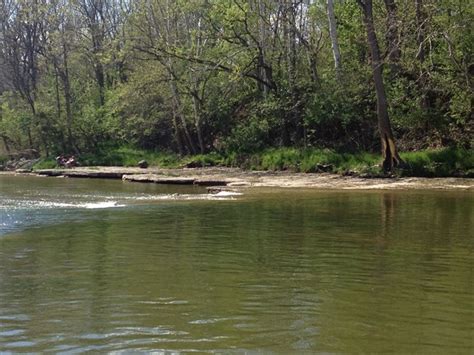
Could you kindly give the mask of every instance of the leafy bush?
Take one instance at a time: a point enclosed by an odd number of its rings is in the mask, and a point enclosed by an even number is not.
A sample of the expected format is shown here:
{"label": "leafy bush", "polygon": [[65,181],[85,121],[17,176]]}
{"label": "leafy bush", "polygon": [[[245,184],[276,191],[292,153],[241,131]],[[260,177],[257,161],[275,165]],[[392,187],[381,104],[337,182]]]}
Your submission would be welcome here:
{"label": "leafy bush", "polygon": [[48,169],[53,169],[58,167],[56,161],[52,158],[42,158],[44,159],[40,159],[33,167],[33,170]]}
{"label": "leafy bush", "polygon": [[7,156],[0,155],[0,165],[3,165],[9,160]]}
{"label": "leafy bush", "polygon": [[237,125],[232,131],[229,137],[224,141],[224,145],[227,151],[230,151],[240,153],[245,153],[254,152],[263,149],[268,141],[270,127],[266,120],[260,120],[254,117],[247,122]]}
{"label": "leafy bush", "polygon": [[80,154],[79,159],[80,165],[89,166],[136,166],[140,160],[146,160],[150,166],[170,167],[174,167],[178,166],[178,156],[172,153],[166,152],[149,151],[126,146],[120,147],[110,147],[103,147],[95,153]]}

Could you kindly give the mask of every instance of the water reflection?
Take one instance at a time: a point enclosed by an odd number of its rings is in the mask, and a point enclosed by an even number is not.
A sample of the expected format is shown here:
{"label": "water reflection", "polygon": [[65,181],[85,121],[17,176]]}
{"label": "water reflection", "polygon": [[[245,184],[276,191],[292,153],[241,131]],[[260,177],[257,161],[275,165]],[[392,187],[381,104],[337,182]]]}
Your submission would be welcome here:
{"label": "water reflection", "polygon": [[337,193],[298,191],[271,193],[263,191],[231,201],[190,201],[140,205],[125,209],[99,210],[75,223],[57,224],[25,231],[0,238],[0,349],[12,351],[148,351],[155,350],[265,352],[396,352],[469,351],[472,346],[472,196],[457,194],[369,192]]}

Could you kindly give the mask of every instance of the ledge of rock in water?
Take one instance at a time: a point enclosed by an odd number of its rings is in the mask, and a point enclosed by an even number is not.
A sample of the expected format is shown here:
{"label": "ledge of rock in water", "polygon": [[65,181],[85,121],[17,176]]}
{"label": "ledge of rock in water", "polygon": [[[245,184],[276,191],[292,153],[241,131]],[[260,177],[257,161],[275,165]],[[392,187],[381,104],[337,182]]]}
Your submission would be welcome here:
{"label": "ledge of rock in water", "polygon": [[195,180],[194,178],[178,177],[164,177],[154,174],[139,174],[135,175],[123,175],[122,179],[125,181],[149,183],[164,184],[191,185],[194,184]]}
{"label": "ledge of rock in water", "polygon": [[73,170],[51,169],[45,169],[41,170],[34,171],[39,175],[56,177],[61,176],[75,178],[96,178],[117,179],[121,179],[123,175],[123,172],[109,171],[93,171],[89,170],[85,171],[79,170]]}
{"label": "ledge of rock in water", "polygon": [[46,169],[34,171],[36,174],[46,176],[62,176],[74,178],[90,178],[121,179],[125,181],[163,184],[211,186],[246,187],[308,188],[326,189],[395,190],[424,189],[447,190],[461,190],[474,191],[474,179],[458,178],[418,178],[414,177],[398,178],[377,178],[365,179],[361,177],[345,176],[327,173],[310,174],[286,172],[256,171],[246,171],[236,168],[226,168],[222,167],[167,169],[154,167],[146,169],[127,167],[79,167],[70,169]]}
{"label": "ledge of rock in water", "polygon": [[122,179],[125,181],[138,182],[150,183],[163,184],[186,185],[212,186],[226,186],[227,184],[226,180],[203,179],[191,177],[173,177],[165,176],[165,177],[155,174],[137,174],[133,175],[123,175]]}
{"label": "ledge of rock in water", "polygon": [[223,180],[216,180],[200,179],[196,179],[194,182],[195,185],[211,187],[212,186],[227,186],[228,184],[228,182]]}
{"label": "ledge of rock in water", "polygon": [[35,171],[36,174],[43,176],[58,177],[60,176],[74,178],[93,178],[116,179],[121,179],[125,181],[161,184],[186,185],[213,186],[226,186],[229,182],[227,178],[222,178],[213,174],[201,176],[191,169],[187,170],[176,171],[172,169],[160,169],[151,173],[142,169],[138,170],[133,168],[119,168],[121,167],[100,168],[96,169],[83,167],[85,168],[63,169],[43,169]]}

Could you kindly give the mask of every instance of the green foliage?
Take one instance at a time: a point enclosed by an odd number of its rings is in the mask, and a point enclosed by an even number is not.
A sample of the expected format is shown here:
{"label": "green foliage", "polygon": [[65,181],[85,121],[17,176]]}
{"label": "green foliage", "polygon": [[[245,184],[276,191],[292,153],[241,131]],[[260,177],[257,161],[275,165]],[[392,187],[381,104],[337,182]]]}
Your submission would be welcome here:
{"label": "green foliage", "polygon": [[344,87],[332,80],[328,80],[321,89],[321,91],[311,95],[308,100],[304,114],[304,120],[307,133],[307,144],[313,146],[327,146],[335,148],[341,147],[347,150],[366,150],[372,148],[376,129],[376,119],[372,110],[372,112],[367,108],[371,103],[372,99],[367,92],[367,88],[363,86]]}
{"label": "green foliage", "polygon": [[375,154],[361,153],[357,154],[339,153],[330,149],[280,149],[268,150],[263,153],[260,166],[266,170],[290,170],[302,172],[334,172],[343,173],[350,170],[357,172],[364,172],[369,168],[378,162],[378,158]]}
{"label": "green foliage", "polygon": [[[381,160],[378,154],[370,153],[342,153],[329,149],[320,149],[310,148],[306,149],[286,148],[268,149],[258,153],[243,155],[234,153],[220,159],[223,165],[232,166],[238,166],[255,170],[269,170],[276,171],[287,170],[297,172],[331,172],[343,174],[350,174],[376,176],[384,176],[380,165]],[[474,172],[474,151],[460,148],[445,148],[447,149],[430,150],[402,153],[401,156],[405,163],[405,167],[395,172],[401,176],[423,176],[427,177],[444,176],[472,176]]]}
{"label": "green foliage", "polygon": [[29,114],[21,101],[17,96],[10,93],[4,93],[0,98],[0,136],[7,137],[10,143],[12,143],[14,148],[21,148],[26,142],[28,128],[30,120],[31,120]]}
{"label": "green foliage", "polygon": [[0,165],[4,165],[9,159],[7,156],[1,155],[0,156]]}
{"label": "green foliage", "polygon": [[256,151],[264,147],[269,135],[269,126],[268,121],[252,117],[246,122],[238,125],[234,128],[229,136],[225,141],[226,150],[233,151],[240,153],[246,153]]}
{"label": "green foliage", "polygon": [[179,166],[192,167],[210,167],[215,166],[226,165],[225,162],[224,157],[220,154],[213,152],[214,153],[194,155],[194,156],[183,157],[178,164]]}
{"label": "green foliage", "polygon": [[51,169],[58,168],[56,161],[52,158],[42,158],[33,166],[33,170],[47,169]]}
{"label": "green foliage", "polygon": [[151,65],[145,65],[136,70],[130,77],[126,85],[119,85],[115,89],[108,92],[106,105],[104,109],[105,113],[105,121],[106,131],[116,139],[121,140],[133,145],[145,148],[165,147],[170,145],[171,138],[172,134],[170,124],[168,120],[171,114],[169,104],[164,101],[167,94],[162,85],[164,73],[162,69]]}
{"label": "green foliage", "polygon": [[[290,2],[282,8],[278,2],[253,0],[177,1],[156,0],[136,3],[125,13],[118,3],[92,0],[83,5],[98,7],[92,11],[83,11],[73,1],[37,3],[12,2],[17,8],[6,9],[11,16],[0,18],[6,25],[0,30],[0,78],[0,138],[14,151],[35,147],[44,155],[81,153],[80,159],[87,165],[113,165],[134,166],[138,160],[145,159],[156,165],[171,166],[180,164],[245,166],[251,168],[315,171],[318,164],[333,166],[334,171],[354,170],[375,173],[380,143],[377,130],[376,103],[365,27],[356,1],[335,1],[337,35],[341,51],[342,71],[336,74],[328,30],[326,2]],[[383,1],[374,1],[374,22],[384,64],[384,80],[391,120],[398,146],[409,151],[429,148],[472,149],[472,61],[474,12],[468,2],[449,0],[427,0],[422,3],[423,26],[419,21],[414,2],[397,2],[397,23],[401,56],[398,63],[390,63],[387,50],[387,10]],[[465,159],[457,155],[425,156],[423,152],[405,156],[409,165],[402,174],[445,175],[468,169]],[[21,16],[27,16],[45,34],[35,38],[35,48],[28,48],[29,30]],[[104,8],[109,6],[94,26],[81,26],[90,21],[89,15]],[[180,161],[176,154],[195,156]]]}
{"label": "green foliage", "polygon": [[97,152],[91,153],[81,154],[78,158],[80,164],[86,166],[125,166],[136,167],[139,161],[146,160],[150,166],[167,167],[176,167],[179,163],[178,157],[174,153],[155,151],[150,151],[128,147],[102,146]]}
{"label": "green foliage", "polygon": [[474,151],[460,148],[446,148],[443,149],[415,152],[402,153],[401,156],[407,165],[405,169],[401,170],[401,175],[406,176],[446,177],[447,176],[468,176],[472,177],[474,172]]}
{"label": "green foliage", "polygon": [[[378,164],[380,159],[377,155],[369,153],[360,153],[354,154],[342,153],[329,149],[323,149],[309,148],[305,149],[289,148],[274,148],[250,154],[242,154],[234,153],[227,156],[222,159],[223,164],[229,166],[238,166],[249,169],[256,170],[265,170],[278,171],[285,170],[308,173],[315,172],[324,172],[345,173],[349,172],[358,173],[365,173],[374,170],[374,166]],[[380,174],[380,168],[377,167],[376,169]]]}
{"label": "green foliage", "polygon": [[[82,154],[77,158],[82,166],[123,166],[136,167],[139,160],[146,160],[150,167],[177,168],[182,167],[207,167],[218,166],[239,167],[252,170],[289,171],[309,173],[322,172],[368,176],[385,176],[380,167],[381,160],[378,154],[364,152],[358,153],[343,153],[330,149],[304,148],[273,148],[251,153],[233,152],[224,154],[216,153],[203,154],[180,157],[175,154],[164,151],[152,151],[123,146],[117,147],[105,145],[95,153]],[[474,177],[474,151],[460,148],[447,148],[441,149],[402,153],[401,156],[405,164],[403,168],[396,171],[398,176],[413,176],[436,177],[459,176]],[[51,158],[44,158],[34,165],[35,170],[53,168],[57,167],[55,160]],[[0,164],[9,159],[0,157]]]}

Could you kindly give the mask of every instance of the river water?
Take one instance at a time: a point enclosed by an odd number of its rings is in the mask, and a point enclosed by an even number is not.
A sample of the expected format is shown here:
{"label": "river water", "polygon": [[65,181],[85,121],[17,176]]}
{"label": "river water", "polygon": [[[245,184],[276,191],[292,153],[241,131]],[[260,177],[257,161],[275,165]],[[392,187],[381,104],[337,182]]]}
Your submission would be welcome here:
{"label": "river water", "polygon": [[210,197],[203,188],[126,183],[118,181],[0,176],[0,351],[23,352],[137,352],[162,351],[246,353],[381,352],[473,353],[473,297],[474,197],[472,192],[382,191],[248,190],[243,195]]}

